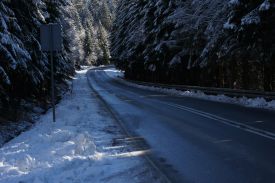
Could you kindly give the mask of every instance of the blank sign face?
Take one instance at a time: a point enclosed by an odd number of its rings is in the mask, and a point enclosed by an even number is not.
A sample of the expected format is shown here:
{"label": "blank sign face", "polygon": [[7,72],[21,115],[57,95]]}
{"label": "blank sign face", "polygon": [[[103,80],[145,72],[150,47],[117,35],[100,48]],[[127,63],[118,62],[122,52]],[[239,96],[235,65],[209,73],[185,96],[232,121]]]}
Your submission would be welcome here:
{"label": "blank sign face", "polygon": [[40,28],[40,38],[42,51],[61,51],[62,49],[62,34],[61,25],[59,24],[50,24],[46,25],[42,25]]}

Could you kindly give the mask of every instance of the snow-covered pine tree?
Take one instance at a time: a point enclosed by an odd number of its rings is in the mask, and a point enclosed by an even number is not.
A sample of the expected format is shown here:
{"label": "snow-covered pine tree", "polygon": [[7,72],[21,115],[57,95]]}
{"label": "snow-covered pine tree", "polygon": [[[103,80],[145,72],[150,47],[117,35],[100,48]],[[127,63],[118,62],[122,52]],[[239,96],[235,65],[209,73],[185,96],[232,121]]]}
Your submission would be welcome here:
{"label": "snow-covered pine tree", "polygon": [[161,82],[169,82],[194,85],[221,87],[236,87],[246,89],[269,90],[275,90],[274,81],[274,27],[272,22],[274,15],[274,2],[267,0],[247,1],[249,0],[226,0],[218,1],[208,0],[204,1],[192,0],[180,1],[182,0],[160,0],[142,1],[135,0],[131,1],[121,1],[117,11],[118,13],[114,23],[112,35],[111,55],[116,62],[117,66],[126,71],[124,75],[133,79],[137,79]]}
{"label": "snow-covered pine tree", "polygon": [[[12,109],[19,107],[20,109],[22,99],[34,102],[37,101],[44,102],[49,94],[49,75],[49,64],[47,56],[41,51],[41,47],[39,41],[39,28],[41,24],[46,23],[50,17],[55,20],[59,20],[58,14],[56,13],[57,8],[52,15],[46,1],[29,0],[27,1],[24,0],[20,1],[0,1],[0,30],[1,28],[0,37],[0,74],[1,72],[0,83],[1,90],[0,93],[0,105],[3,110]],[[66,51],[59,58],[56,64],[56,78],[58,78],[57,87],[64,83],[65,79],[74,72],[74,66],[66,57]],[[60,7],[62,1],[59,1],[55,6]]]}
{"label": "snow-covered pine tree", "polygon": [[75,58],[77,65],[86,64],[99,64],[96,62],[101,62],[103,57],[109,59],[110,56],[109,51],[109,34],[114,17],[117,0],[101,0],[103,1],[95,0],[88,1],[82,0],[71,0],[66,2],[70,5],[68,5],[63,7],[63,13],[64,23],[67,27],[66,31],[69,38],[69,41],[72,46],[71,49],[71,58]]}

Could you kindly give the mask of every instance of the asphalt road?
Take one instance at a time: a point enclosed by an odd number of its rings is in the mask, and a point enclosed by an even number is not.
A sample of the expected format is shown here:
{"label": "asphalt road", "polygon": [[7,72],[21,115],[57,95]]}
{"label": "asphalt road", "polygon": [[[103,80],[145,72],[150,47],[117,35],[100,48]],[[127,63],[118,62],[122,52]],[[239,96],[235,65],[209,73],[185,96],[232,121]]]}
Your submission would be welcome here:
{"label": "asphalt road", "polygon": [[95,69],[88,72],[89,81],[94,89],[121,120],[129,131],[136,136],[143,137],[148,144],[151,151],[151,156],[159,168],[174,182],[223,183],[244,183],[251,182],[270,183],[275,182],[275,139],[265,135],[260,132],[232,125],[229,122],[238,122],[253,127],[253,129],[259,129],[271,132],[275,132],[275,112],[266,110],[257,109],[187,97],[174,96],[138,88],[124,84],[100,69]]}

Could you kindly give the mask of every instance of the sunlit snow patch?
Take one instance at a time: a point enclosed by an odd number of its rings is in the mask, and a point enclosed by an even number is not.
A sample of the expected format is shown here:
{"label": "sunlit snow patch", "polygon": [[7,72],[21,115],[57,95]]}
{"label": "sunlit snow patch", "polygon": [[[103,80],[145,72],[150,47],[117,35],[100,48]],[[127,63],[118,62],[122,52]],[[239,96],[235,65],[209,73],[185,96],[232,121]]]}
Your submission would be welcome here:
{"label": "sunlit snow patch", "polygon": [[121,183],[128,182],[160,182],[153,178],[152,169],[148,167],[140,156],[144,155],[148,149],[140,149],[136,150],[126,144],[113,145],[113,139],[119,138],[123,139],[124,136],[106,111],[99,106],[98,101],[92,94],[92,90],[88,86],[86,74],[88,68],[85,70],[78,71],[76,78],[73,82],[73,88],[72,93],[68,93],[57,107],[57,122],[53,124],[51,112],[43,116],[31,130],[24,133],[10,142],[0,149],[0,183],[16,183],[21,182],[36,183],[51,182],[49,183],[65,182],[63,183],[78,182],[96,183],[99,182],[117,182]]}

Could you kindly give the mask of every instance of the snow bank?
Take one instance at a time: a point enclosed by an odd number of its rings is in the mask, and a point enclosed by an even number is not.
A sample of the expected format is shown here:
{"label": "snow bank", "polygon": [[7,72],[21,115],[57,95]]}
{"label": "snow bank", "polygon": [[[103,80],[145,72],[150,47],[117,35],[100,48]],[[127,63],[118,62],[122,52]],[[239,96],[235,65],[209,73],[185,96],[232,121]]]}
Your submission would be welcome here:
{"label": "snow bank", "polygon": [[10,142],[0,149],[0,183],[6,183],[31,182],[35,183],[48,182],[52,183],[59,182],[87,182],[91,183],[102,182],[157,182],[152,179],[153,173],[149,167],[145,166],[144,160],[134,153],[131,147],[122,143],[117,146],[113,143],[115,139],[121,139],[125,138],[108,113],[99,105],[87,83],[86,74],[87,70],[81,70],[77,75],[73,82],[73,90],[71,94],[67,94],[62,102],[57,107],[57,122],[53,124],[51,112],[43,116],[31,130],[24,133]]}
{"label": "snow bank", "polygon": [[107,68],[109,69],[104,69],[104,70],[109,76],[114,77],[123,77],[124,76],[124,72],[116,69],[114,68]]}
{"label": "snow bank", "polygon": [[271,5],[269,1],[267,0],[265,0],[261,5],[259,8],[259,11],[266,11],[270,9]]}
{"label": "snow bank", "polygon": [[[201,91],[194,91],[190,90],[186,91],[182,91],[174,89],[169,89],[157,87],[155,87],[140,85],[133,83],[120,79],[119,78],[120,81],[130,86],[131,86],[143,89],[160,92],[171,95],[178,95],[182,96],[199,98],[201,99],[214,101],[228,103],[242,105],[242,106],[258,108],[269,109],[275,110],[275,100],[271,101],[268,101],[263,98],[253,98],[241,97],[239,98],[235,97],[231,97],[223,95],[208,95]],[[123,76],[123,72],[107,69],[109,70],[105,70],[109,76],[118,78]]]}

